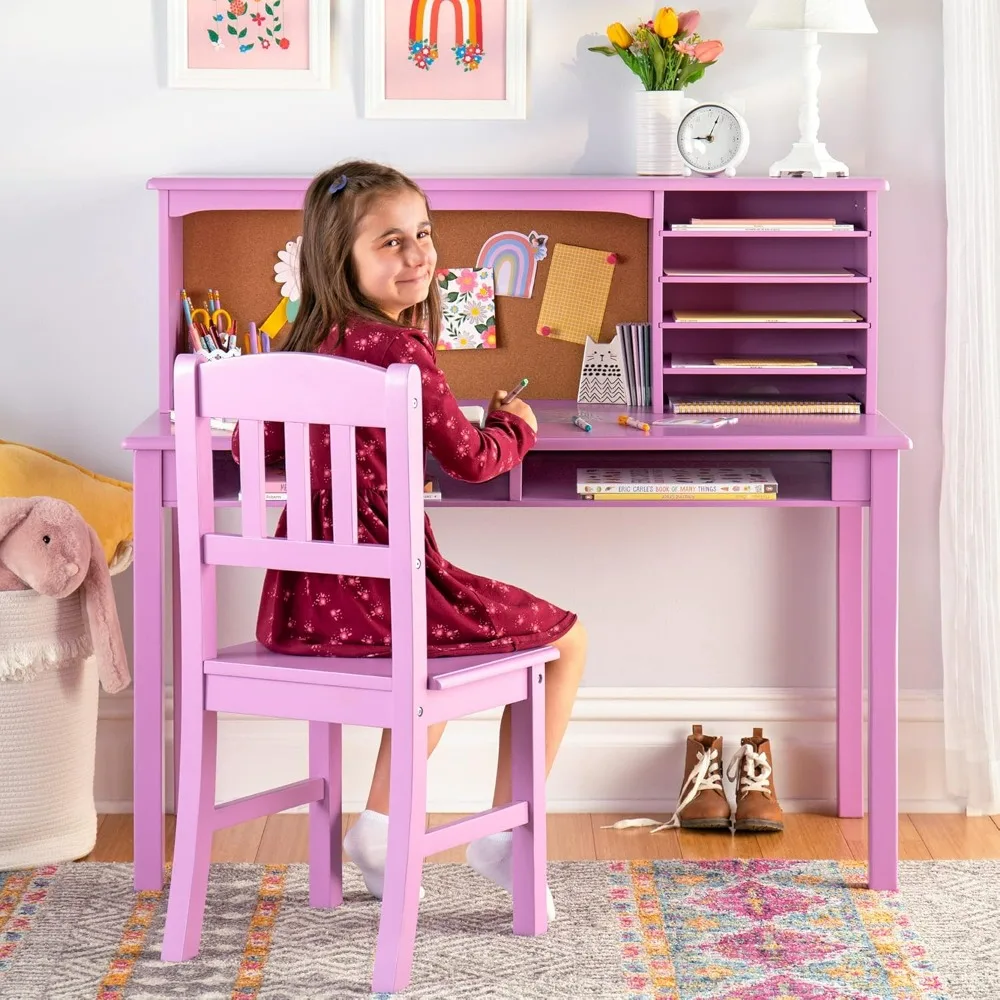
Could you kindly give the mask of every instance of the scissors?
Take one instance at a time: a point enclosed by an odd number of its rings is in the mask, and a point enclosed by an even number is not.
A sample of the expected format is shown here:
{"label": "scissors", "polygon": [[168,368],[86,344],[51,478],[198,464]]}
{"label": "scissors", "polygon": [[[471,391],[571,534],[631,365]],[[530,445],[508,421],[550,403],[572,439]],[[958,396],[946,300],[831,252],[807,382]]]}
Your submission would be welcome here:
{"label": "scissors", "polygon": [[[215,310],[210,314],[208,310],[203,308],[192,309],[191,318],[192,323],[198,323],[200,314],[206,317],[202,324],[208,329],[214,329],[224,334],[229,334],[233,328],[233,323],[231,315],[225,310],[220,308]],[[223,316],[225,319],[225,325],[220,321]]]}

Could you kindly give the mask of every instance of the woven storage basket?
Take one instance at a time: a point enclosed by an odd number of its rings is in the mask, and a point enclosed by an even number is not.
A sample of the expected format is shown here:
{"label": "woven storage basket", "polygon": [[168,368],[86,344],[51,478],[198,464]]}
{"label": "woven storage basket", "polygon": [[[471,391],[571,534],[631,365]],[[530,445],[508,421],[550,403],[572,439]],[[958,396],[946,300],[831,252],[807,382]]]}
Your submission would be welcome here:
{"label": "woven storage basket", "polygon": [[99,683],[80,590],[60,600],[25,591],[0,591],[0,869],[35,867],[85,856],[97,841],[94,782]]}

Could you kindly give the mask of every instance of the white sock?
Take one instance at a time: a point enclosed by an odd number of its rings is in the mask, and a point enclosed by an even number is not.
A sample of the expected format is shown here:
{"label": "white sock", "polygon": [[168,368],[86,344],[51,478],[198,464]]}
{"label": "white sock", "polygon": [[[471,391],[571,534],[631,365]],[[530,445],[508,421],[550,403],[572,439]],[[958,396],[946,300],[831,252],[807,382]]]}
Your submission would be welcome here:
{"label": "white sock", "polygon": [[[364,810],[344,838],[344,847],[349,857],[360,868],[366,888],[375,897],[381,899],[383,894],[388,835],[388,815],[370,810]],[[424,899],[424,890],[421,885],[419,899]]]}
{"label": "white sock", "polygon": [[[512,832],[506,831],[477,839],[469,844],[467,850],[467,861],[474,870],[504,888],[508,893],[512,893],[513,885],[512,862]],[[555,918],[555,910],[553,898],[550,889],[546,885],[548,919],[552,922]]]}

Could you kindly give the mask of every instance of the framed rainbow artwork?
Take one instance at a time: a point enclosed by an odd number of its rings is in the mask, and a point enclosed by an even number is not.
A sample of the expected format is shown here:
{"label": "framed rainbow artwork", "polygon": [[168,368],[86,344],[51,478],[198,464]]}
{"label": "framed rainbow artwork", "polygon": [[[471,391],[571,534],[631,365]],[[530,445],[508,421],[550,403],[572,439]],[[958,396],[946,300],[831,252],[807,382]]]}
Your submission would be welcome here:
{"label": "framed rainbow artwork", "polygon": [[[454,44],[451,48],[456,62],[466,72],[479,69],[485,54],[483,44],[483,21],[481,0],[446,0],[454,15]],[[443,0],[412,0],[409,25],[408,57],[418,69],[429,70],[439,57],[438,36]]]}
{"label": "framed rainbow artwork", "polygon": [[476,263],[477,268],[493,268],[495,294],[512,297],[531,298],[538,264],[547,256],[547,236],[533,231],[527,234],[514,231],[501,231],[488,238],[480,250]]}
{"label": "framed rainbow artwork", "polygon": [[524,119],[527,113],[527,0],[365,0],[365,109],[366,117],[430,119]]}

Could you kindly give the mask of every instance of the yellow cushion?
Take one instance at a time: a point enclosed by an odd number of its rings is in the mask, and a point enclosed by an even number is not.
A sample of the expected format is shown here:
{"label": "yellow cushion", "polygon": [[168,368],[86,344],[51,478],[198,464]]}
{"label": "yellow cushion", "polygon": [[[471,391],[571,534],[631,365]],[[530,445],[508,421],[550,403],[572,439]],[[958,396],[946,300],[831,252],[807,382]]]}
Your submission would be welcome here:
{"label": "yellow cushion", "polygon": [[73,504],[95,531],[101,541],[105,557],[113,573],[121,572],[130,564],[132,555],[133,525],[132,484],[95,473],[59,456],[31,446],[0,440],[0,496],[22,497],[50,496]]}

